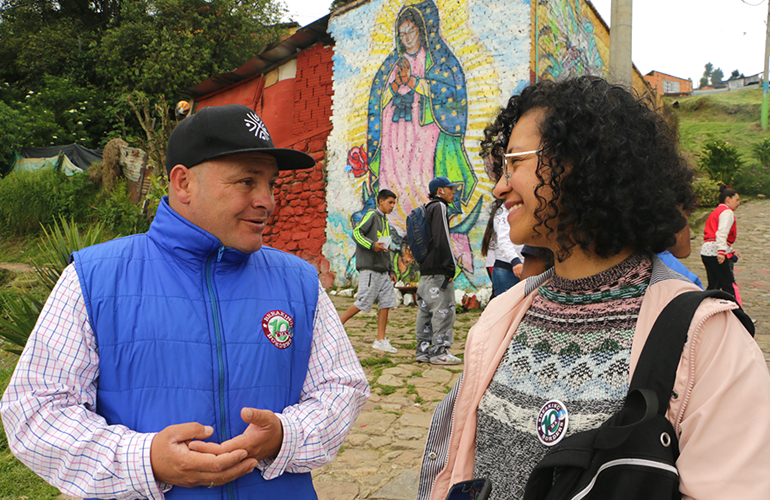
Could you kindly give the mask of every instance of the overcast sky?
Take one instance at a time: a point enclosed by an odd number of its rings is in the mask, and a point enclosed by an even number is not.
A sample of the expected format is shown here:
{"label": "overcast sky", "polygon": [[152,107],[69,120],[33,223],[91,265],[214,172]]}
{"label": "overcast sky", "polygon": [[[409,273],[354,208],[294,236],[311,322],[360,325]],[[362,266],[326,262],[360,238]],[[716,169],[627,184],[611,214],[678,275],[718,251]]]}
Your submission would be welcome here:
{"label": "overcast sky", "polygon": [[[692,78],[696,88],[707,61],[722,69],[726,80],[735,68],[747,76],[762,72],[768,9],[766,0],[635,0],[633,8],[633,62],[643,74],[655,70],[684,78]],[[308,24],[328,13],[331,0],[284,0],[289,10],[288,16],[302,25]],[[607,24],[611,24],[611,0],[595,0],[593,3]]]}

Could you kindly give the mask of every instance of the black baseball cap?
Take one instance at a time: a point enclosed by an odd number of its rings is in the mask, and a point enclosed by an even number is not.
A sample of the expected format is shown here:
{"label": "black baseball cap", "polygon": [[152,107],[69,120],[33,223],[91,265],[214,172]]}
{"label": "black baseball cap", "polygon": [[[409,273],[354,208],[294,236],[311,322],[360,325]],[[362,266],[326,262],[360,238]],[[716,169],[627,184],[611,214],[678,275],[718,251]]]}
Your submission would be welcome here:
{"label": "black baseball cap", "polygon": [[207,107],[184,119],[176,126],[169,139],[166,160],[166,168],[169,173],[175,165],[180,164],[190,168],[205,161],[233,154],[253,152],[268,154],[275,158],[279,170],[292,170],[312,168],[316,161],[309,155],[292,149],[276,148],[265,125],[255,111],[243,105],[224,105],[226,106]]}

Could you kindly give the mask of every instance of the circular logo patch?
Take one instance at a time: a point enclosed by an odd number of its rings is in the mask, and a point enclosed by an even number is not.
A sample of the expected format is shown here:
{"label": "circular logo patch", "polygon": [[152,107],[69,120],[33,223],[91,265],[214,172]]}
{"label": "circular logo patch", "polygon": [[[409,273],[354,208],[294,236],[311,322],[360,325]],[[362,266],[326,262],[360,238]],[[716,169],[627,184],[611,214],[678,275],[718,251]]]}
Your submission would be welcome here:
{"label": "circular logo patch", "polygon": [[293,319],[285,312],[278,310],[268,312],[263,318],[262,323],[263,331],[270,342],[280,349],[286,349],[291,345],[293,337]]}
{"label": "circular logo patch", "polygon": [[568,425],[568,413],[565,405],[561,402],[557,400],[552,400],[545,403],[538,414],[537,423],[537,434],[540,441],[547,446],[554,446],[565,436]]}

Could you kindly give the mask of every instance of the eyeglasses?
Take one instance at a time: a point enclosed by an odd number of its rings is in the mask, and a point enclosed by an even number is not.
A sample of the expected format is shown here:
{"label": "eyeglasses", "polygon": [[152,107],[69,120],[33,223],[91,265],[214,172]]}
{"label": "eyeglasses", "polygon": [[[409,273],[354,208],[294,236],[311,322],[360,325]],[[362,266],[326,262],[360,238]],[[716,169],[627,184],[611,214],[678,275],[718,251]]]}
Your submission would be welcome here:
{"label": "eyeglasses", "polygon": [[514,162],[513,158],[520,158],[540,153],[542,149],[527,151],[526,152],[506,153],[501,154],[502,162],[503,175],[508,182],[512,175],[512,171]]}

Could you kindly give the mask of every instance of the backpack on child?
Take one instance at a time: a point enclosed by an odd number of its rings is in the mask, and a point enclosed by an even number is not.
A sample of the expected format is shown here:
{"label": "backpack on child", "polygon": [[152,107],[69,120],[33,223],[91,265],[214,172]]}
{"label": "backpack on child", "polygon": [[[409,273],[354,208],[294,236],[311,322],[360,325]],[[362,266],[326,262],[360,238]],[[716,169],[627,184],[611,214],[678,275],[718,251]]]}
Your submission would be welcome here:
{"label": "backpack on child", "polygon": [[427,256],[429,243],[431,239],[431,231],[426,219],[426,205],[421,205],[412,210],[406,219],[407,241],[412,254],[418,263],[422,263]]}
{"label": "backpack on child", "polygon": [[[679,455],[678,441],[675,430],[665,415],[672,392],[677,369],[693,315],[703,299],[709,297],[734,301],[734,297],[721,291],[712,290],[704,292],[686,292],[673,299],[663,310],[656,321],[641,353],[623,408],[598,428],[577,433],[564,439],[550,450],[534,469],[526,485],[523,500],[658,500],[681,499],[676,461]],[[741,308],[732,310],[750,334],[754,334],[754,324]]]}

